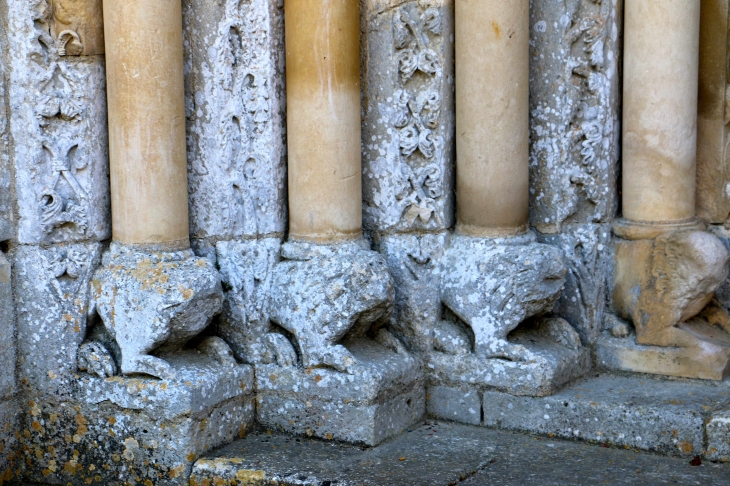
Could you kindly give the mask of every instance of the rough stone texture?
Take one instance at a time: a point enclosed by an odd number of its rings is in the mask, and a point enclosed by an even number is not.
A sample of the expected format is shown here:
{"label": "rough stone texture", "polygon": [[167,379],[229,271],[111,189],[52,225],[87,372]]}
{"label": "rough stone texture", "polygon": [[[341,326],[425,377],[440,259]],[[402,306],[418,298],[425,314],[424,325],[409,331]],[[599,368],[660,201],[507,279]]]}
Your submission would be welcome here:
{"label": "rough stone texture", "polygon": [[[484,426],[530,432],[649,451],[692,458],[704,455],[705,433],[704,426],[718,410],[726,409],[730,399],[730,384],[686,381],[670,381],[647,377],[603,375],[578,382],[553,396],[541,398],[519,397],[495,391],[485,391],[483,398]],[[726,435],[723,440],[726,444],[729,439]]]}
{"label": "rough stone texture", "polygon": [[365,229],[380,232],[403,232],[415,230],[442,230],[453,226],[454,200],[453,194],[455,149],[454,133],[453,0],[406,1],[382,0],[367,0],[362,7],[362,20],[363,158],[363,220]]}
{"label": "rough stone texture", "polygon": [[13,262],[14,297],[16,309],[18,341],[18,374],[19,386],[28,399],[62,400],[71,393],[71,385],[76,368],[77,349],[86,336],[89,293],[89,284],[94,269],[100,264],[102,246],[97,243],[59,245],[47,248],[32,246],[18,246],[10,256]]}
{"label": "rough stone texture", "polygon": [[564,225],[561,233],[556,235],[546,235],[540,239],[559,248],[563,254],[568,270],[563,291],[553,309],[553,313],[565,319],[576,329],[584,345],[589,346],[595,343],[602,326],[606,304],[608,276],[612,260],[611,230],[609,225],[581,224],[581,225]]}
{"label": "rough stone texture", "polygon": [[[705,309],[713,298],[715,292],[728,277],[727,265],[730,254],[720,239],[707,232],[693,231],[679,231],[665,234],[652,239],[644,239],[632,241],[620,239],[615,240],[615,276],[613,284],[613,303],[618,315],[633,322],[636,332],[636,340],[625,341],[626,355],[615,349],[623,344],[617,341],[609,343],[608,353],[612,357],[604,359],[608,366],[624,370],[668,374],[685,377],[721,380],[730,372],[730,321],[726,309],[719,307]],[[668,358],[672,361],[669,367],[661,361]],[[657,361],[657,353],[666,356]],[[702,316],[692,319],[704,309]],[[670,351],[660,348],[673,347]]]}
{"label": "rough stone texture", "polygon": [[187,485],[193,462],[211,449],[243,436],[250,427],[254,418],[253,373],[250,366],[222,368],[207,356],[192,351],[170,360],[175,372],[175,379],[161,381],[149,379],[115,377],[103,379],[84,374],[78,375],[73,382],[74,398],[65,403],[30,402],[30,411],[22,427],[27,478],[48,484],[81,485],[94,483],[113,485],[134,484]]}
{"label": "rough stone texture", "polygon": [[[15,206],[12,191],[13,174],[11,161],[9,157],[10,146],[7,101],[5,56],[0,54],[0,242],[10,239],[14,236],[14,223],[15,217],[14,210]],[[4,53],[7,42],[7,33],[5,28],[0,35],[0,53]],[[7,25],[5,11],[1,11],[0,16],[0,22],[3,26]]]}
{"label": "rough stone texture", "polygon": [[375,445],[401,432],[425,414],[425,396],[423,371],[417,360],[408,354],[396,339],[383,331],[378,336],[383,344],[362,337],[347,341],[344,346],[354,361],[346,374],[326,368],[303,368],[271,364],[256,366],[257,396],[257,418],[260,423],[298,434],[370,445]]}
{"label": "rough stone texture", "polygon": [[[89,315],[98,313],[107,331],[119,348],[119,366],[122,374],[144,373],[161,378],[173,378],[172,371],[166,361],[168,355],[178,350],[210,324],[212,317],[220,311],[223,299],[220,276],[208,259],[195,257],[191,250],[175,252],[147,252],[112,242],[110,249],[105,253],[102,266],[95,272],[91,283],[92,291]],[[166,358],[158,357],[162,352]]]}
{"label": "rough stone texture", "polygon": [[283,1],[277,0],[225,0],[213,2],[206,0],[184,0],[183,5],[185,58],[191,236],[195,238],[229,238],[283,233],[286,229],[286,168]]}
{"label": "rough stone texture", "polygon": [[225,296],[222,314],[217,322],[217,333],[228,342],[238,360],[248,363],[271,363],[281,359],[285,361],[286,357],[279,354],[285,351],[296,359],[292,346],[282,334],[273,332],[270,317],[269,301],[271,293],[274,267],[279,262],[281,241],[277,238],[268,239],[240,241],[221,241],[216,244],[217,265],[220,270]]}
{"label": "rough stone texture", "polygon": [[434,234],[403,234],[383,235],[375,240],[376,249],[385,257],[395,285],[395,305],[397,318],[392,322],[389,328],[410,350],[420,353],[427,353],[434,349],[434,335],[442,318],[441,289],[441,279],[443,255],[448,237],[448,233]]}
{"label": "rough stone texture", "polygon": [[393,283],[384,260],[379,254],[368,249],[365,240],[328,245],[323,245],[300,242],[287,242],[282,247],[282,260],[274,269],[270,306],[271,320],[291,334],[304,367],[316,367],[327,366],[348,373],[356,361],[340,343],[346,337],[359,337],[376,331],[391,318],[393,303]]}
{"label": "rough stone texture", "polygon": [[328,484],[349,485],[381,485],[390,484],[422,486],[455,484],[487,466],[492,459],[495,441],[492,437],[486,438],[484,429],[448,424],[426,423],[418,425],[395,439],[376,448],[363,450],[357,447],[308,439],[297,439],[277,434],[254,435],[230,445],[195,463],[190,486],[209,484],[266,485],[270,484],[319,486]]}
{"label": "rough stone texture", "polygon": [[17,429],[18,411],[18,405],[15,399],[16,340],[15,335],[15,317],[12,297],[11,274],[11,265],[0,251],[0,485],[9,480],[15,476],[17,440],[14,433]]}
{"label": "rough stone texture", "polygon": [[52,9],[48,0],[13,0],[8,3],[8,36],[10,131],[13,141],[13,159],[18,212],[18,241],[27,244],[79,241],[90,239],[102,240],[110,236],[107,128],[104,61],[100,56],[70,57],[63,55],[62,41],[54,37]]}
{"label": "rough stone texture", "polygon": [[710,421],[706,424],[707,438],[707,451],[706,455],[708,459],[713,461],[730,462],[730,408],[720,412],[714,413]]}
{"label": "rough stone texture", "polygon": [[461,388],[441,386],[436,386],[428,387],[427,398],[427,411],[429,415],[471,425],[480,425],[481,421],[482,395],[480,391],[465,387]]}
{"label": "rough stone texture", "polygon": [[524,348],[511,345],[506,336],[528,317],[550,311],[562,289],[567,271],[559,251],[549,245],[535,244],[533,234],[514,238],[494,239],[453,236],[445,253],[442,286],[442,301],[451,312],[470,327],[474,338],[473,351],[479,358],[486,359],[495,358],[526,362],[532,359],[531,353]]}
{"label": "rough stone texture", "polygon": [[610,222],[616,211],[618,197],[617,184],[620,92],[619,51],[622,20],[622,3],[615,0],[563,0],[557,1],[531,0],[531,162],[531,224],[543,233],[558,233],[565,223],[593,223]]}

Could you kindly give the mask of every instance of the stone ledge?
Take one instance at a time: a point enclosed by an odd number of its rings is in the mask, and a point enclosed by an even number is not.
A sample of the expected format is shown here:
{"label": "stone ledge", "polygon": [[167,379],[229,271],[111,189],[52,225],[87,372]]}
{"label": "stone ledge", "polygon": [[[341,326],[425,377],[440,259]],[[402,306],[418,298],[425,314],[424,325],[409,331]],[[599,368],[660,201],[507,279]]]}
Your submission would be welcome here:
{"label": "stone ledge", "polygon": [[718,419],[713,445],[717,452],[710,454],[704,448],[706,436],[705,424],[709,423],[730,405],[730,382],[705,382],[686,380],[670,380],[641,376],[619,376],[608,374],[582,380],[552,396],[539,398],[519,397],[495,391],[486,391],[483,395],[483,426],[542,434],[686,457],[703,456],[716,460],[721,451],[730,449],[730,434],[722,432],[724,424]]}

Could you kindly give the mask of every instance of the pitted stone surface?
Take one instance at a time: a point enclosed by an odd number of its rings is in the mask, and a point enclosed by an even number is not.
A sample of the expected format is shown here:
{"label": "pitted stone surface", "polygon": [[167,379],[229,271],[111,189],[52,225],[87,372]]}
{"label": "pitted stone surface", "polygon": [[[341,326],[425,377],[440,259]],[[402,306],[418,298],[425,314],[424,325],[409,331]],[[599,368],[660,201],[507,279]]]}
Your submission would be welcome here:
{"label": "pitted stone surface", "polygon": [[518,361],[529,361],[533,357],[527,349],[510,344],[506,336],[528,317],[545,312],[549,312],[559,295],[565,280],[566,268],[560,253],[552,246],[535,243],[529,235],[506,239],[494,239],[453,236],[445,253],[442,286],[442,300],[445,306],[470,327],[474,335],[474,353],[482,359],[497,358]]}
{"label": "pitted stone surface", "polygon": [[17,354],[16,347],[15,324],[15,315],[12,291],[12,276],[11,265],[3,253],[0,251],[0,401],[5,400],[14,395],[15,391],[15,369]]}
{"label": "pitted stone surface", "polygon": [[580,381],[552,396],[540,398],[519,397],[489,390],[483,394],[484,426],[543,434],[551,434],[555,436],[692,458],[705,455],[705,423],[709,422],[717,411],[726,409],[730,401],[730,384],[681,380],[664,380],[651,377],[602,375]]}
{"label": "pitted stone surface", "polygon": [[384,258],[377,253],[369,250],[365,241],[356,241],[329,245],[289,242],[282,245],[282,261],[275,266],[270,304],[270,319],[291,334],[298,347],[302,366],[307,367],[329,366],[338,370],[350,372],[355,360],[347,349],[338,343],[346,337],[358,337],[374,332],[389,320],[392,313],[394,294],[393,283]]}
{"label": "pitted stone surface", "polygon": [[28,415],[22,427],[23,432],[27,479],[45,483],[81,485],[92,483],[112,485],[143,484],[186,486],[193,462],[212,449],[242,437],[251,426],[254,418],[253,380],[251,367],[220,369],[204,356],[190,356],[172,363],[177,379],[168,381],[114,377],[104,380],[83,374],[74,382],[77,399],[57,404],[31,401]]}
{"label": "pitted stone surface", "polygon": [[[120,369],[123,374],[143,373],[162,378],[173,378],[169,363],[159,357],[159,353],[169,353],[179,349],[208,326],[214,314],[220,311],[223,298],[220,277],[210,260],[195,257],[192,251],[170,252],[149,252],[113,243],[104,257],[102,266],[95,273],[91,284],[92,290],[90,314],[98,313],[107,331],[115,340],[120,352]],[[151,351],[156,351],[158,356],[151,356]]]}
{"label": "pitted stone surface", "polygon": [[7,483],[20,476],[22,468],[22,462],[20,459],[20,445],[17,434],[20,429],[20,423],[21,417],[19,404],[15,398],[8,399],[0,399],[0,486]]}
{"label": "pitted stone surface", "polygon": [[402,234],[382,235],[375,241],[377,250],[385,257],[395,285],[395,305],[397,317],[389,328],[411,350],[418,353],[429,353],[434,347],[434,335],[442,319],[441,282],[443,256],[448,236],[447,232],[435,234]]}
{"label": "pitted stone surface", "polygon": [[347,445],[301,438],[294,438],[277,434],[258,434],[234,443],[198,461],[195,465],[190,486],[202,486],[206,480],[211,484],[230,482],[255,486],[271,484],[320,486],[324,484],[351,485],[402,485],[437,486],[455,484],[490,464],[496,441],[491,437],[485,437],[487,430],[446,423],[425,422],[414,426],[407,432],[373,449],[362,449]]}
{"label": "pitted stone surface", "polygon": [[363,221],[365,229],[376,232],[403,232],[415,230],[443,230],[452,226],[454,215],[454,176],[455,142],[454,85],[453,0],[408,1],[368,0],[363,4],[362,23],[363,145]]}
{"label": "pitted stone surface", "polygon": [[271,294],[274,269],[280,258],[281,241],[277,238],[240,241],[221,241],[216,244],[217,265],[220,270],[225,296],[222,314],[217,321],[217,331],[231,347],[235,355],[240,361],[253,364],[281,362],[284,366],[287,361],[296,360],[296,354],[292,345],[282,334],[271,332],[269,301]]}
{"label": "pitted stone surface", "polygon": [[325,368],[311,368],[283,367],[273,364],[256,366],[257,418],[260,423],[298,434],[374,445],[400,432],[423,416],[425,412],[425,387],[422,369],[418,361],[407,353],[402,345],[394,350],[365,338],[350,340],[345,345],[355,361],[348,374]]}
{"label": "pitted stone surface", "polygon": [[63,34],[51,28],[54,21],[52,4],[46,0],[13,0],[8,3],[8,36],[10,133],[14,142],[11,157],[14,162],[15,186],[19,216],[18,239],[21,243],[33,244],[107,239],[110,235],[110,210],[105,70],[103,56],[80,56],[71,61],[64,53],[62,40],[55,36]]}
{"label": "pitted stone surface", "polygon": [[216,238],[253,237],[260,235],[283,234],[287,225],[285,112],[283,3],[277,0],[225,0],[213,2],[205,0],[184,0],[183,5],[186,78],[186,115],[187,119],[191,234],[195,238]]}
{"label": "pitted stone surface", "polygon": [[430,416],[472,425],[481,425],[482,395],[480,390],[471,389],[467,386],[460,388],[437,385],[435,386],[430,386],[427,391],[427,411]]}
{"label": "pitted stone surface", "polygon": [[89,284],[93,271],[100,263],[102,246],[96,243],[58,245],[46,248],[34,246],[17,246],[10,255],[14,267],[13,279],[18,341],[18,373],[19,387],[30,398],[43,396],[47,400],[62,400],[71,393],[71,383],[77,368],[77,349],[86,336],[89,294]]}
{"label": "pitted stone surface", "polygon": [[542,233],[559,233],[564,223],[608,223],[613,219],[618,203],[617,184],[620,128],[619,110],[620,104],[620,30],[622,26],[622,3],[611,0],[591,0],[551,2],[532,0],[530,12],[531,41],[530,84],[531,146],[530,169],[531,173],[530,210],[531,224]]}
{"label": "pitted stone surface", "polygon": [[577,224],[573,225],[564,225],[560,234],[543,236],[540,241],[556,246],[563,254],[568,271],[564,288],[553,309],[553,313],[565,319],[576,329],[584,345],[589,346],[595,343],[603,324],[608,292],[607,286],[612,259],[611,228],[606,224]]}
{"label": "pitted stone surface", "polygon": [[707,432],[707,456],[709,460],[715,461],[730,462],[730,407],[722,411],[714,413],[706,426]]}

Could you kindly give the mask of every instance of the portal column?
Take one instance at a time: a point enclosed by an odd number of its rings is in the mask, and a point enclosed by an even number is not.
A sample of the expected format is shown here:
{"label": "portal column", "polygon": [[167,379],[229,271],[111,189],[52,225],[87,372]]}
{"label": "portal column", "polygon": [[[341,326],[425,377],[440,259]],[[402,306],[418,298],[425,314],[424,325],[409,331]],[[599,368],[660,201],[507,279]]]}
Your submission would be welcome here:
{"label": "portal column", "polygon": [[[627,370],[699,378],[723,379],[730,356],[730,345],[722,345],[723,339],[712,338],[710,328],[694,317],[705,309],[719,286],[727,277],[728,252],[718,238],[704,231],[704,225],[695,218],[695,210],[698,74],[700,27],[700,0],[627,0],[625,4],[625,28],[623,170],[623,218],[615,224],[616,244],[613,298],[616,313],[634,323],[636,344],[645,345],[636,349],[633,339],[621,340],[628,334],[614,326],[614,339],[605,337],[599,351],[599,359],[609,366]],[[719,308],[712,318],[730,330],[730,321],[718,319]]]}
{"label": "portal column", "polygon": [[179,1],[161,0],[108,0],[103,3],[106,46],[107,86],[110,152],[113,238],[117,242],[129,245],[148,245],[171,249],[189,248],[187,176],[181,5]]}
{"label": "portal column", "polygon": [[505,236],[521,234],[527,231],[529,210],[529,0],[457,0],[455,17],[456,31],[456,114],[457,136],[457,229],[460,233],[475,236]]}
{"label": "portal column", "polygon": [[359,6],[357,0],[295,0],[287,3],[285,9],[287,77],[287,125],[288,131],[290,234],[292,239],[324,242],[358,238],[361,234],[362,221],[360,94],[360,27]]}
{"label": "portal column", "polygon": [[[507,336],[528,318],[548,312],[560,295],[567,271],[560,252],[553,246],[537,243],[535,233],[528,231],[529,209],[529,0],[455,0],[456,113],[457,154],[456,171],[457,226],[445,254],[441,292],[443,304],[472,329],[475,342],[457,357],[433,353],[433,362],[440,374],[455,380],[466,369],[482,379],[475,388],[496,386],[505,391],[529,395],[549,394],[561,385],[558,376],[580,375],[587,364],[587,351],[581,347],[577,333],[566,321],[559,319],[537,319],[537,328],[524,330],[532,337],[519,343]],[[554,341],[548,356],[534,344],[540,340],[540,334],[565,337]],[[502,375],[504,358],[515,364],[496,384],[492,377]]]}

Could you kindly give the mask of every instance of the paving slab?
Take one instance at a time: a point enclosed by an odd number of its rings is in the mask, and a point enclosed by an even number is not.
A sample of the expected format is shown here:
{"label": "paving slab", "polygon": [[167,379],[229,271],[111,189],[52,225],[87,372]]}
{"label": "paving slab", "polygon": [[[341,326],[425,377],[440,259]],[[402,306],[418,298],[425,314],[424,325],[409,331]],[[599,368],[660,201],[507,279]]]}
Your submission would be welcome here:
{"label": "paving slab", "polygon": [[[573,384],[553,396],[539,398],[515,396],[495,391],[486,391],[483,395],[483,425],[496,428],[582,440],[685,457],[708,456],[705,447],[707,436],[706,424],[710,423],[714,415],[730,408],[730,383],[678,379],[668,380],[641,375],[627,376],[600,374]],[[719,420],[713,446],[717,452],[725,450],[723,443],[730,445],[730,436],[722,433],[722,425]]]}

